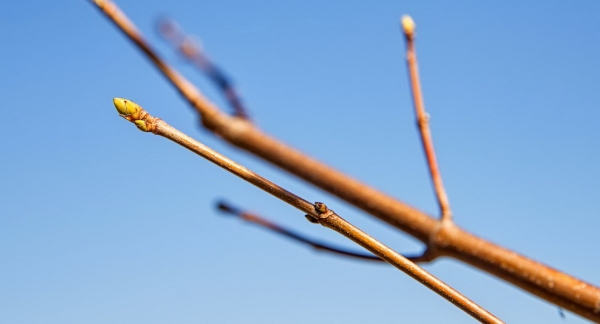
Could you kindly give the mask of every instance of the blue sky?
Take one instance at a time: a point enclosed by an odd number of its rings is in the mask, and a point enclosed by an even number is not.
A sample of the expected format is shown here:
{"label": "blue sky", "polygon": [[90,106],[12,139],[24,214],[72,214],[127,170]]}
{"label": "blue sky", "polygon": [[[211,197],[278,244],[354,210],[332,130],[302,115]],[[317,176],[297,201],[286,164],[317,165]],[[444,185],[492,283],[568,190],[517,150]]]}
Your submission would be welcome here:
{"label": "blue sky", "polygon": [[[401,318],[410,323],[464,323],[472,319],[404,274],[383,265],[366,264],[320,254],[215,212],[214,201],[221,197],[312,236],[354,248],[343,237],[307,223],[301,213],[164,139],[142,133],[118,117],[111,101],[114,96],[132,99],[160,118],[310,201],[324,201],[336,212],[401,253],[421,251],[421,244],[335,198],[224,143],[198,127],[196,115],[135,48],[87,1],[5,3],[0,17],[2,39],[0,93],[3,103],[0,151],[0,323],[362,323],[397,323]],[[206,51],[234,79],[253,118],[264,131],[317,158],[433,215],[437,211],[414,122],[398,19],[410,13],[417,23],[417,47],[424,93],[439,161],[457,222],[464,229],[600,286],[599,225],[600,159],[600,42],[600,4],[594,1],[490,2],[310,1],[210,1],[168,4],[161,1],[118,1],[120,5],[165,58],[202,89],[210,99],[225,108],[221,95],[156,36],[155,20],[164,14],[176,19],[185,30],[201,37]],[[584,323],[570,312],[562,320],[556,307],[457,261],[442,259],[424,267],[508,323]]]}

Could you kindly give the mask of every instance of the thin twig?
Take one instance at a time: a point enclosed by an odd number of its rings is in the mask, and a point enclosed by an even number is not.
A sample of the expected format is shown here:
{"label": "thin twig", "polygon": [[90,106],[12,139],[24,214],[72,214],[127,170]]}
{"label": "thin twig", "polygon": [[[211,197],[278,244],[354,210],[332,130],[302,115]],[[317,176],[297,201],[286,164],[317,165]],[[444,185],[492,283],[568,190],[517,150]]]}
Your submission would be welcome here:
{"label": "thin twig", "polygon": [[425,110],[419,78],[417,59],[414,42],[415,34],[415,24],[410,16],[403,16],[401,22],[405,37],[407,46],[406,58],[408,67],[413,100],[416,113],[417,122],[422,142],[434,188],[440,209],[442,221],[452,221],[452,213],[446,191],[443,184],[441,175],[437,161],[429,125],[430,116]]}
{"label": "thin twig", "polygon": [[181,55],[187,59],[191,63],[199,70],[208,76],[211,81],[222,91],[231,107],[234,111],[234,115],[245,119],[249,119],[249,115],[229,77],[219,68],[212,62],[195,39],[184,34],[174,21],[164,18],[159,21],[158,28],[160,35],[171,44],[173,48],[177,49]]}
{"label": "thin twig", "polygon": [[304,212],[309,220],[314,223],[318,223],[339,233],[350,239],[418,281],[473,317],[483,323],[504,323],[492,314],[464,296],[457,291],[404,257],[346,221],[322,203],[318,202],[313,204],[255,173],[186,135],[160,119],[150,115],[136,103],[125,99],[115,98],[114,103],[120,116],[136,125],[141,131],[153,133],[166,138],[184,147],[237,176]]}
{"label": "thin twig", "polygon": [[286,228],[271,221],[252,213],[238,209],[222,201],[217,204],[217,208],[221,211],[229,215],[235,216],[250,223],[256,224],[275,233],[276,233],[293,240],[310,246],[319,251],[324,251],[348,257],[364,260],[382,262],[382,259],[372,254],[367,254],[354,252],[332,246],[328,244],[318,242],[296,232]]}
{"label": "thin twig", "polygon": [[593,321],[600,322],[600,288],[486,240],[464,230],[455,225],[444,226],[428,215],[402,202],[310,157],[264,133],[253,125],[239,118],[233,118],[219,111],[216,107],[203,97],[195,87],[159,58],[147,44],[128,18],[110,0],[95,0],[94,2],[105,15],[112,22],[142,51],[200,115],[202,124],[220,138],[269,162],[305,180],[401,230],[427,244],[427,249],[431,254],[430,260],[442,255],[460,260],[491,274],[561,307]]}
{"label": "thin twig", "polygon": [[[319,251],[324,251],[352,258],[371,261],[384,262],[381,258],[372,254],[366,254],[349,251],[344,249],[335,247],[329,244],[319,242],[284,227],[257,215],[234,207],[227,203],[221,201],[217,204],[217,208],[221,211],[229,215],[237,216],[245,221],[256,224],[271,231],[301,243],[311,246]],[[407,259],[415,263],[429,262],[431,259],[427,253],[423,253],[416,255],[402,255]]]}

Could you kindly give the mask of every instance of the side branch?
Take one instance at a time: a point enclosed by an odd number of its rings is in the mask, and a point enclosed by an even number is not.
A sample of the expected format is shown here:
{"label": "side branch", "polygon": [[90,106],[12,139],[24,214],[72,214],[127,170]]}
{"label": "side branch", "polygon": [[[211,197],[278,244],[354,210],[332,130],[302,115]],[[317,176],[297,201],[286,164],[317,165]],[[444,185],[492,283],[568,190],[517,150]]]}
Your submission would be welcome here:
{"label": "side branch", "polygon": [[211,81],[219,88],[226,98],[229,104],[234,111],[234,115],[241,118],[249,119],[247,111],[241,100],[239,95],[229,77],[211,61],[201,48],[198,43],[194,41],[192,37],[185,35],[172,20],[164,19],[159,22],[158,29],[162,37],[170,43],[172,47],[178,50],[182,56],[183,56],[199,70],[208,76]]}
{"label": "side branch", "polygon": [[436,157],[429,125],[429,114],[426,113],[423,100],[419,78],[417,60],[414,42],[415,34],[415,25],[413,20],[408,16],[404,16],[401,21],[407,45],[407,52],[406,57],[408,68],[413,100],[416,113],[417,123],[419,129],[422,142],[434,188],[440,209],[442,221],[452,221],[452,213],[450,207],[449,201],[442,179]]}
{"label": "side branch", "polygon": [[[326,244],[318,242],[298,233],[252,213],[241,210],[221,201],[217,205],[217,207],[220,211],[229,215],[235,216],[247,222],[252,223],[288,238],[294,241],[299,242],[312,247],[317,250],[331,253],[347,257],[363,260],[380,262],[384,260],[374,255],[353,252]],[[411,260],[408,256],[407,259]]]}
{"label": "side branch", "polygon": [[[217,204],[217,208],[223,212],[240,218],[243,220],[260,226],[271,231],[298,242],[311,246],[317,250],[328,252],[352,258],[371,261],[375,261],[379,262],[384,261],[379,257],[369,254],[358,253],[335,247],[328,244],[322,243],[306,237],[298,233],[252,213],[240,210],[222,201]],[[414,263],[424,263],[432,260],[431,254],[426,251],[425,252],[417,255],[403,255],[405,258]]]}
{"label": "side branch", "polygon": [[346,221],[322,203],[313,204],[240,165],[181,132],[160,119],[150,116],[138,105],[128,100],[115,98],[114,103],[120,115],[127,120],[134,123],[140,130],[162,136],[182,146],[287,203],[306,213],[308,218],[312,221],[334,230],[358,244],[418,281],[473,317],[483,323],[504,323],[493,315],[446,284],[404,257]]}

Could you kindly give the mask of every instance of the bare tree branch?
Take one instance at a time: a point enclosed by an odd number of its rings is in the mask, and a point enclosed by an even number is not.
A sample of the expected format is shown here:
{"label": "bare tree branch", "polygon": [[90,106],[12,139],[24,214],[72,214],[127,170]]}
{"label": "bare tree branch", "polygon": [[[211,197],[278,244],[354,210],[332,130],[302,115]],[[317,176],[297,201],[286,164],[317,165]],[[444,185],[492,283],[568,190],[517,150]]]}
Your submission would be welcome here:
{"label": "bare tree branch", "polygon": [[[318,242],[298,233],[257,215],[249,212],[238,209],[223,201],[217,203],[217,208],[225,214],[235,216],[247,222],[255,224],[270,231],[281,235],[290,239],[310,246],[319,251],[323,251],[333,253],[339,255],[363,260],[380,262],[384,260],[371,254],[366,254],[353,252],[340,248],[334,247],[328,244]],[[410,258],[405,256],[408,259],[413,262]]]}
{"label": "bare tree branch", "polygon": [[464,296],[457,291],[407,259],[343,219],[323,203],[317,202],[313,204],[238,164],[176,129],[160,119],[150,115],[136,103],[125,99],[115,98],[114,103],[121,117],[135,124],[141,131],[153,133],[166,138],[182,146],[270,194],[306,213],[306,217],[312,222],[334,230],[370,251],[403,272],[415,279],[482,323],[504,323],[492,314]]}
{"label": "bare tree branch", "polygon": [[251,124],[240,118],[234,118],[222,113],[211,103],[189,82],[157,56],[127,17],[110,0],[94,0],[97,6],[153,63],[199,114],[203,125],[228,142],[257,156],[333,194],[425,243],[433,258],[440,256],[447,256],[460,260],[496,276],[546,300],[591,320],[600,322],[600,288],[476,236],[451,223],[437,221],[428,215],[318,161],[292,148],[265,134]]}
{"label": "bare tree branch", "polygon": [[434,188],[440,209],[442,221],[452,221],[452,213],[446,191],[444,187],[441,175],[437,161],[429,125],[430,116],[425,110],[424,103],[419,78],[417,59],[414,42],[415,34],[415,24],[410,16],[404,16],[401,21],[407,45],[407,50],[406,57],[409,73],[410,82],[412,90],[413,100],[416,113],[417,123],[419,129],[422,142]]}
{"label": "bare tree branch", "polygon": [[199,70],[208,76],[211,81],[222,91],[228,102],[234,111],[234,115],[241,118],[249,119],[248,111],[242,103],[239,95],[229,77],[211,61],[194,38],[186,35],[182,32],[175,22],[169,19],[164,18],[159,21],[158,28],[160,34],[166,40],[184,57]]}

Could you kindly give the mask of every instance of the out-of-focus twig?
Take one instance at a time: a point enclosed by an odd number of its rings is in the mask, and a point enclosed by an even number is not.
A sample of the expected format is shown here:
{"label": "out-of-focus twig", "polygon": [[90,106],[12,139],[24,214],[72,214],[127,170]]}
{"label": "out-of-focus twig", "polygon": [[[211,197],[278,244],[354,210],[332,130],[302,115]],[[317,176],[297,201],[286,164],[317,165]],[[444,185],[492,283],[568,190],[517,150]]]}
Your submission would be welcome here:
{"label": "out-of-focus twig", "polygon": [[319,251],[323,251],[332,253],[352,258],[371,261],[383,261],[382,259],[374,255],[354,252],[331,246],[331,245],[318,242],[298,233],[257,215],[234,207],[227,203],[221,201],[217,204],[217,208],[221,211],[229,215],[235,216],[247,222],[256,224],[273,232],[301,243],[311,246]]}
{"label": "out-of-focus twig", "polygon": [[504,323],[492,314],[420,267],[351,224],[342,218],[324,204],[319,202],[313,204],[240,165],[176,129],[160,119],[150,115],[138,105],[130,100],[115,98],[114,104],[121,117],[135,124],[141,131],[153,133],[166,138],[182,146],[270,194],[306,213],[307,219],[312,222],[334,230],[370,251],[403,272],[415,279],[482,323]]}
{"label": "out-of-focus twig", "polygon": [[[233,118],[221,112],[211,103],[190,83],[172,68],[162,61],[146,42],[131,22],[114,3],[108,0],[93,0],[99,9],[139,48],[200,115],[202,124],[224,140],[265,160],[311,183],[401,230],[425,243],[432,259],[438,256],[448,256],[462,261],[489,273],[561,307],[594,321],[600,322],[600,288],[486,240],[468,232],[451,223],[445,226],[425,213],[416,209],[286,145],[261,131],[253,125],[240,118]],[[306,125],[317,128],[321,125]]]}
{"label": "out-of-focus twig", "polygon": [[171,44],[173,48],[177,49],[179,53],[195,66],[199,70],[206,74],[209,78],[223,93],[234,112],[234,115],[245,119],[249,119],[248,111],[243,104],[239,95],[229,77],[209,59],[199,43],[195,38],[185,35],[184,33],[175,22],[166,18],[164,18],[158,21],[158,29],[161,36]]}
{"label": "out-of-focus twig", "polygon": [[406,57],[408,68],[413,100],[416,113],[416,117],[419,130],[431,177],[441,213],[441,220],[449,222],[452,221],[452,213],[437,161],[429,125],[430,116],[425,110],[419,77],[416,52],[414,43],[415,33],[415,24],[410,16],[403,16],[401,22],[407,45]]}
{"label": "out-of-focus twig", "polygon": [[224,201],[220,201],[217,205],[218,210],[222,211],[223,213],[237,217],[247,222],[259,225],[261,227],[296,241],[310,246],[319,251],[323,251],[332,253],[352,258],[371,261],[375,261],[379,262],[384,260],[371,254],[358,253],[331,246],[331,245],[318,242],[298,233],[257,215],[232,206]]}

